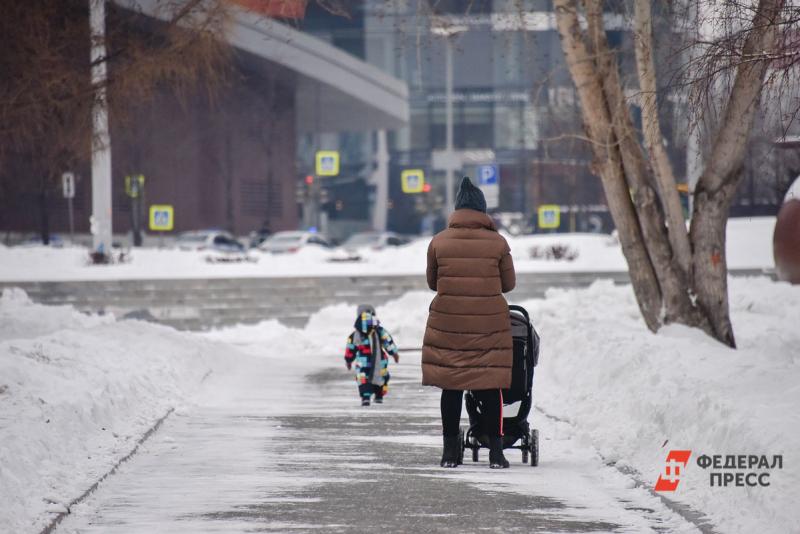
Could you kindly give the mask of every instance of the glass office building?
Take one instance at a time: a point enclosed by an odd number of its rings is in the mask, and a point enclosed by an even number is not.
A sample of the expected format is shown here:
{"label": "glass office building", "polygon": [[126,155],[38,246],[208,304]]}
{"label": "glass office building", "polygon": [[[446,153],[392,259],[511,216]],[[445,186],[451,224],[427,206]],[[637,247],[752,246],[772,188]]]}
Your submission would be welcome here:
{"label": "glass office building", "polygon": [[[582,132],[577,96],[564,61],[551,0],[440,0],[435,2],[365,0],[350,3],[349,17],[333,14],[310,3],[300,27],[406,82],[409,88],[410,126],[388,134],[390,195],[389,228],[412,234],[431,227],[430,218],[441,215],[444,197],[444,172],[435,167],[434,153],[446,147],[446,39],[453,40],[453,145],[456,151],[479,153],[499,168],[499,204],[495,211],[520,213],[535,231],[536,208],[545,204],[560,204],[562,212],[560,231],[609,231],[613,228],[599,179],[590,172],[591,156],[588,146],[575,135]],[[332,221],[361,219],[368,227],[372,198],[370,181],[376,144],[374,135],[344,134],[327,140],[326,148],[333,144],[340,150],[348,172],[325,186],[327,206]],[[680,128],[679,109],[673,108],[673,99],[664,99],[662,125],[673,164],[680,182],[686,168],[685,143]],[[623,71],[634,72],[632,38],[622,17],[609,13],[606,20],[610,45],[619,48]],[[751,211],[764,188],[750,168],[732,212]],[[406,194],[401,191],[400,176],[404,169],[422,169],[431,187],[430,193]],[[307,138],[298,156],[307,166],[319,139]],[[774,201],[762,198],[760,212],[774,210]],[[474,178],[477,168],[467,163],[459,172]],[[433,28],[447,27],[456,35],[441,38]],[[633,107],[633,119],[638,122],[638,109]],[[441,216],[434,226],[442,227]]]}

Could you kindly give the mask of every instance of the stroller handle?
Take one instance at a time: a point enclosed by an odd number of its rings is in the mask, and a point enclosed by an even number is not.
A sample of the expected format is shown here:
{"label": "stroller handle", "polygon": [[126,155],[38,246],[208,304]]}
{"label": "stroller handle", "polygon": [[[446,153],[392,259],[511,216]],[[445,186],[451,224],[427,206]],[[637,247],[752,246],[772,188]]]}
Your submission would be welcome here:
{"label": "stroller handle", "polygon": [[522,313],[525,317],[528,322],[530,322],[530,318],[529,314],[526,309],[521,306],[517,305],[509,305],[509,310],[512,311],[517,311]]}

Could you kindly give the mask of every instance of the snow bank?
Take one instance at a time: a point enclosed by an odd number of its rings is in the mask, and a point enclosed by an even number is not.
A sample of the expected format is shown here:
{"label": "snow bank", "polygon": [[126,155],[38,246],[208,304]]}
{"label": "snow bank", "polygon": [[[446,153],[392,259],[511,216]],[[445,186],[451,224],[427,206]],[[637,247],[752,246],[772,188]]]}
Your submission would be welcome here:
{"label": "snow bank", "polygon": [[215,352],[220,352],[215,343],[159,326],[137,321],[116,322],[113,318],[82,315],[69,307],[51,307],[34,304],[20,290],[5,290],[0,301],[0,503],[0,532],[24,532],[41,530],[53,513],[64,511],[66,505],[83,492],[133,447],[136,440],[171,407],[177,406],[197,385],[208,371]]}
{"label": "snow bank", "polygon": [[[691,449],[693,455],[677,492],[666,495],[704,512],[725,532],[790,532],[796,527],[797,515],[794,505],[800,498],[800,467],[793,453],[800,449],[800,338],[797,327],[800,316],[800,288],[762,278],[731,278],[731,312],[739,349],[727,349],[696,330],[672,325],[654,336],[644,328],[630,287],[615,287],[609,282],[598,282],[586,290],[570,291],[551,290],[546,299],[526,302],[543,337],[543,353],[535,393],[537,404],[550,414],[570,421],[596,445],[607,460],[639,471],[645,481],[653,484],[664,469],[666,454],[671,449]],[[699,468],[695,460],[702,454],[736,455],[741,454],[784,455],[784,469],[772,471],[770,488],[710,487],[709,471]]]}
{"label": "snow bank", "polygon": [[[365,250],[363,262],[331,262],[332,251],[311,247],[294,254],[273,255],[256,251],[250,253],[258,262],[208,264],[205,252],[183,251],[176,249],[134,249],[131,262],[117,265],[91,266],[86,264],[87,251],[79,247],[52,248],[40,246],[0,248],[0,281],[36,281],[240,277],[346,276],[361,275],[415,275],[424,273],[429,238],[422,238],[405,246],[378,251]],[[520,237],[508,237],[518,272],[619,272],[627,269],[619,244],[611,236],[602,234],[540,234]],[[772,235],[775,217],[730,219],[728,226],[728,263],[730,268],[772,268],[774,264],[772,253]],[[545,248],[556,244],[565,246],[578,254],[574,261],[556,261],[530,258],[531,247]]]}

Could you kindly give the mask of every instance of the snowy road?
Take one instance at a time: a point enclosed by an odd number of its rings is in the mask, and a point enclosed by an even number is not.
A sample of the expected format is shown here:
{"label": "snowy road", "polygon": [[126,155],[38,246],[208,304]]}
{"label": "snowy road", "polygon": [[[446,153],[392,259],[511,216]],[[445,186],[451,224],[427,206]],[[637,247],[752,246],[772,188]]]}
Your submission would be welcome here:
{"label": "snowy road", "polygon": [[[57,528],[57,532],[351,532],[513,531],[536,532],[696,532],[694,527],[663,506],[661,502],[614,469],[604,465],[592,447],[568,424],[555,422],[534,411],[532,421],[542,434],[542,463],[537,469],[520,463],[520,451],[506,451],[513,467],[503,471],[490,471],[485,461],[446,471],[437,466],[440,453],[438,390],[420,387],[419,354],[404,353],[402,364],[393,366],[392,390],[384,406],[359,407],[351,376],[339,364],[339,357],[331,357],[327,366],[314,365],[296,354],[290,363],[278,356],[243,361],[237,368],[212,375],[192,405],[177,410],[128,463],[106,481]],[[263,346],[238,346],[254,354],[263,352]]]}

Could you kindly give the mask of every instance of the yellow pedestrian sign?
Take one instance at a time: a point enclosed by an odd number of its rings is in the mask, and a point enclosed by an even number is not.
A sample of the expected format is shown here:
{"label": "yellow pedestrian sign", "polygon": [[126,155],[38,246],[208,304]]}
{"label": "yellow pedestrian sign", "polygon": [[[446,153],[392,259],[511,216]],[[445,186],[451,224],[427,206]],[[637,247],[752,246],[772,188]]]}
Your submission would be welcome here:
{"label": "yellow pedestrian sign", "polygon": [[541,229],[555,229],[560,227],[560,205],[541,205],[538,209],[538,227]]}
{"label": "yellow pedestrian sign", "polygon": [[152,231],[171,231],[174,227],[174,209],[172,205],[151,205],[149,211],[149,229]]}
{"label": "yellow pedestrian sign", "polygon": [[421,169],[409,169],[401,172],[401,184],[403,192],[413,194],[423,192],[425,187],[424,171]]}
{"label": "yellow pedestrian sign", "polygon": [[340,160],[339,151],[318,151],[315,158],[316,164],[316,176],[336,176],[339,174]]}

